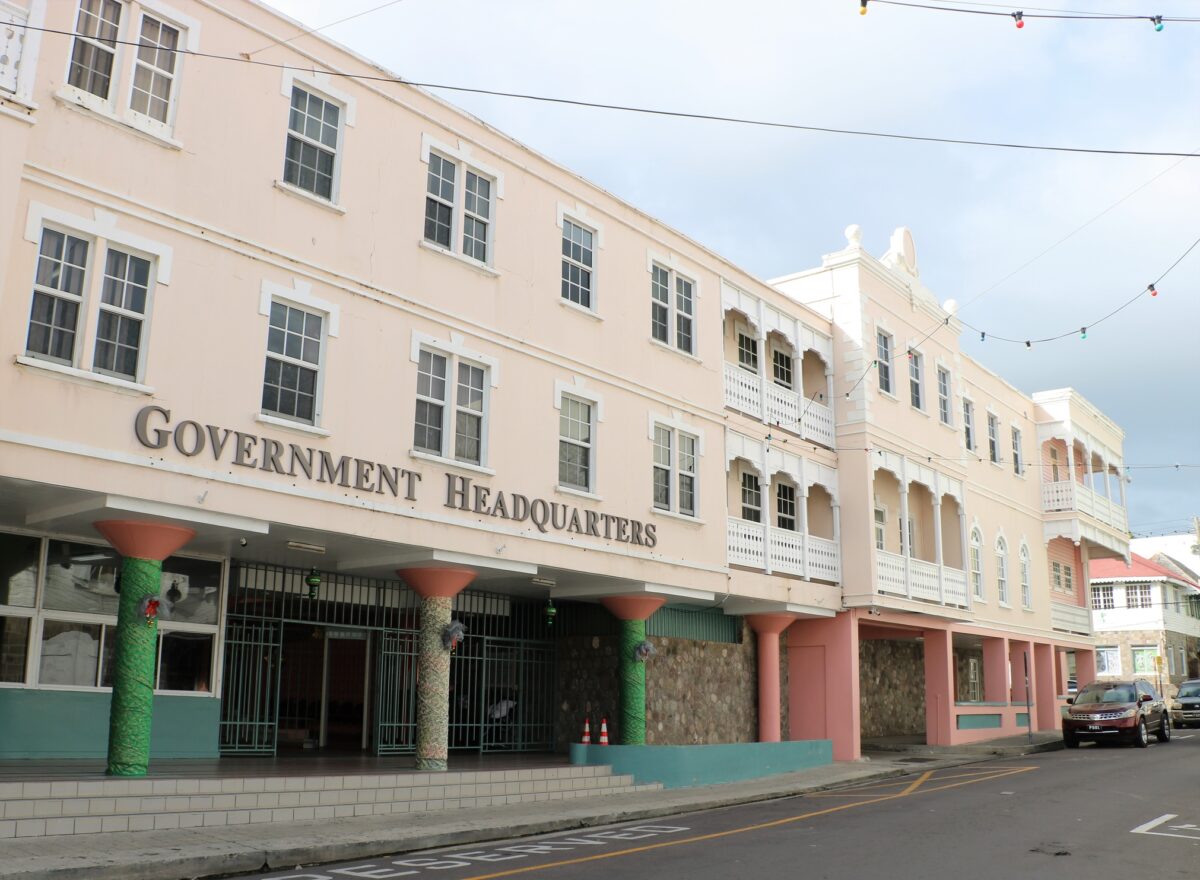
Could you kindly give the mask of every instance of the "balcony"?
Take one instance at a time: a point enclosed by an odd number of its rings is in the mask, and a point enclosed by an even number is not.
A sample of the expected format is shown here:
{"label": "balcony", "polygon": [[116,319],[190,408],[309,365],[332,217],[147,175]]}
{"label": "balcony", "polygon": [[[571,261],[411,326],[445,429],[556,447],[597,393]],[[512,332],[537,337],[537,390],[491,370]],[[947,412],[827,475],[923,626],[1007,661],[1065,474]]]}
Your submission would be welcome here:
{"label": "balcony", "polygon": [[1071,604],[1051,601],[1051,625],[1054,630],[1082,635],[1092,635],[1090,611],[1086,608]]}
{"label": "balcony", "polygon": [[1100,495],[1088,487],[1076,481],[1068,480],[1064,481],[1044,483],[1042,487],[1043,511],[1048,512],[1077,512],[1087,514],[1099,521],[1121,532],[1127,532],[1127,514],[1123,505]]}
{"label": "balcony", "polygon": [[[795,391],[771,382],[766,383],[765,393],[761,390],[759,376],[728,362],[724,366],[725,405],[747,415],[794,432],[813,442],[832,448],[834,444],[833,410],[827,405],[807,399]],[[764,399],[766,411],[765,420],[763,414]]]}
{"label": "balcony", "polygon": [[877,587],[880,593],[964,608],[969,607],[966,573],[962,570],[943,565],[940,570],[937,564],[914,558],[909,558],[908,578],[906,573],[904,556],[886,551],[876,550]]}
{"label": "balcony", "polygon": [[770,529],[769,549],[765,536],[766,530],[762,524],[730,517],[728,521],[728,563],[766,570],[768,561],[772,572],[796,575],[806,579],[840,583],[840,551],[835,541],[807,534],[775,528]]}

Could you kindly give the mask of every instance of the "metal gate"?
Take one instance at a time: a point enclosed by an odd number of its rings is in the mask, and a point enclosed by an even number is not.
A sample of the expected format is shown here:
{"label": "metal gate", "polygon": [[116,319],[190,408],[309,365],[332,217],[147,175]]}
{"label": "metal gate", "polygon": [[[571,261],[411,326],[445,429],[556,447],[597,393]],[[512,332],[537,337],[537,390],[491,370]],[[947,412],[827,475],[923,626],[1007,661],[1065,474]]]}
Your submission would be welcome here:
{"label": "metal gate", "polygon": [[230,616],[226,624],[223,687],[219,733],[219,751],[226,754],[274,754],[276,748],[278,711],[277,702],[282,634],[282,622],[244,617]]}
{"label": "metal gate", "polygon": [[483,716],[483,727],[480,733],[481,751],[544,751],[553,750],[554,654],[552,645],[521,640],[484,639],[483,665],[487,703]]}
{"label": "metal gate", "polygon": [[376,656],[376,691],[374,752],[378,755],[410,753],[416,749],[416,675],[418,655],[418,633],[408,631],[386,631],[380,634]]}

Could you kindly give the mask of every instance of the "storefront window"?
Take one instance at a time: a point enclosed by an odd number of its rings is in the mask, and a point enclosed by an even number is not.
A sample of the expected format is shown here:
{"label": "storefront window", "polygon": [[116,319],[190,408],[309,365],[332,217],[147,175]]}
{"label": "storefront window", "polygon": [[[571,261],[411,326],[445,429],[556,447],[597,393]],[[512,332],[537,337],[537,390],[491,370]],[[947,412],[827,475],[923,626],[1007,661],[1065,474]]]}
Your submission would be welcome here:
{"label": "storefront window", "polygon": [[50,610],[100,614],[116,616],[120,598],[115,587],[120,561],[115,551],[105,547],[51,540],[47,557],[43,608]]}
{"label": "storefront window", "polygon": [[9,683],[23,683],[25,679],[26,656],[28,648],[30,622],[29,618],[0,617],[0,682]]}
{"label": "storefront window", "polygon": [[215,625],[218,621],[218,601],[222,568],[220,562],[174,557],[164,560],[163,567],[161,597],[167,600],[170,607],[166,620],[181,623]]}
{"label": "storefront window", "polygon": [[162,690],[199,692],[209,692],[211,688],[209,679],[212,665],[213,635],[208,633],[178,632],[165,632],[161,635],[160,662],[157,689]]}
{"label": "storefront window", "polygon": [[46,620],[43,625],[39,682],[45,685],[66,685],[92,687],[96,686],[101,632],[101,625],[50,620]]}
{"label": "storefront window", "polygon": [[35,601],[37,577],[41,540],[35,537],[0,533],[0,605],[23,607],[32,607]]}

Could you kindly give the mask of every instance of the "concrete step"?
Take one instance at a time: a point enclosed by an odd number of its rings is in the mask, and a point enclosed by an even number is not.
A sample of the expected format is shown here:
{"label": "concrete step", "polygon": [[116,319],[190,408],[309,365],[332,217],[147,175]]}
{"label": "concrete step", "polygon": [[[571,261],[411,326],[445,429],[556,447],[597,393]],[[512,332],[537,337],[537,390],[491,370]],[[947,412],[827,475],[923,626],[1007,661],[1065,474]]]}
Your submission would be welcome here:
{"label": "concrete step", "polygon": [[614,775],[608,766],[572,766],[549,768],[460,773],[402,773],[331,776],[117,779],[0,783],[0,838],[29,837],[303,821],[315,819],[502,806],[659,789],[658,785],[635,785],[632,776]]}

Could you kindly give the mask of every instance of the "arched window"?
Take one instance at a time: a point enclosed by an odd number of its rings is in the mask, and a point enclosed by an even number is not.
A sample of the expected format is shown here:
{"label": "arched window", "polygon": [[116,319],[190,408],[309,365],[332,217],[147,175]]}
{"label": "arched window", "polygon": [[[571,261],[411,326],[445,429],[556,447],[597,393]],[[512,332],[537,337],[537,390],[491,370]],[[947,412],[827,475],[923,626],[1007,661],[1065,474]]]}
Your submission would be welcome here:
{"label": "arched window", "polygon": [[1008,605],[1007,568],[1007,546],[1003,537],[997,537],[995,548],[997,567],[997,593],[998,603]]}
{"label": "arched window", "polygon": [[1030,554],[1027,546],[1022,543],[1019,553],[1020,578],[1022,605],[1024,609],[1032,609],[1032,599],[1030,565]]}
{"label": "arched window", "polygon": [[973,528],[970,536],[969,559],[971,580],[974,598],[984,600],[982,562],[982,534],[978,528]]}

